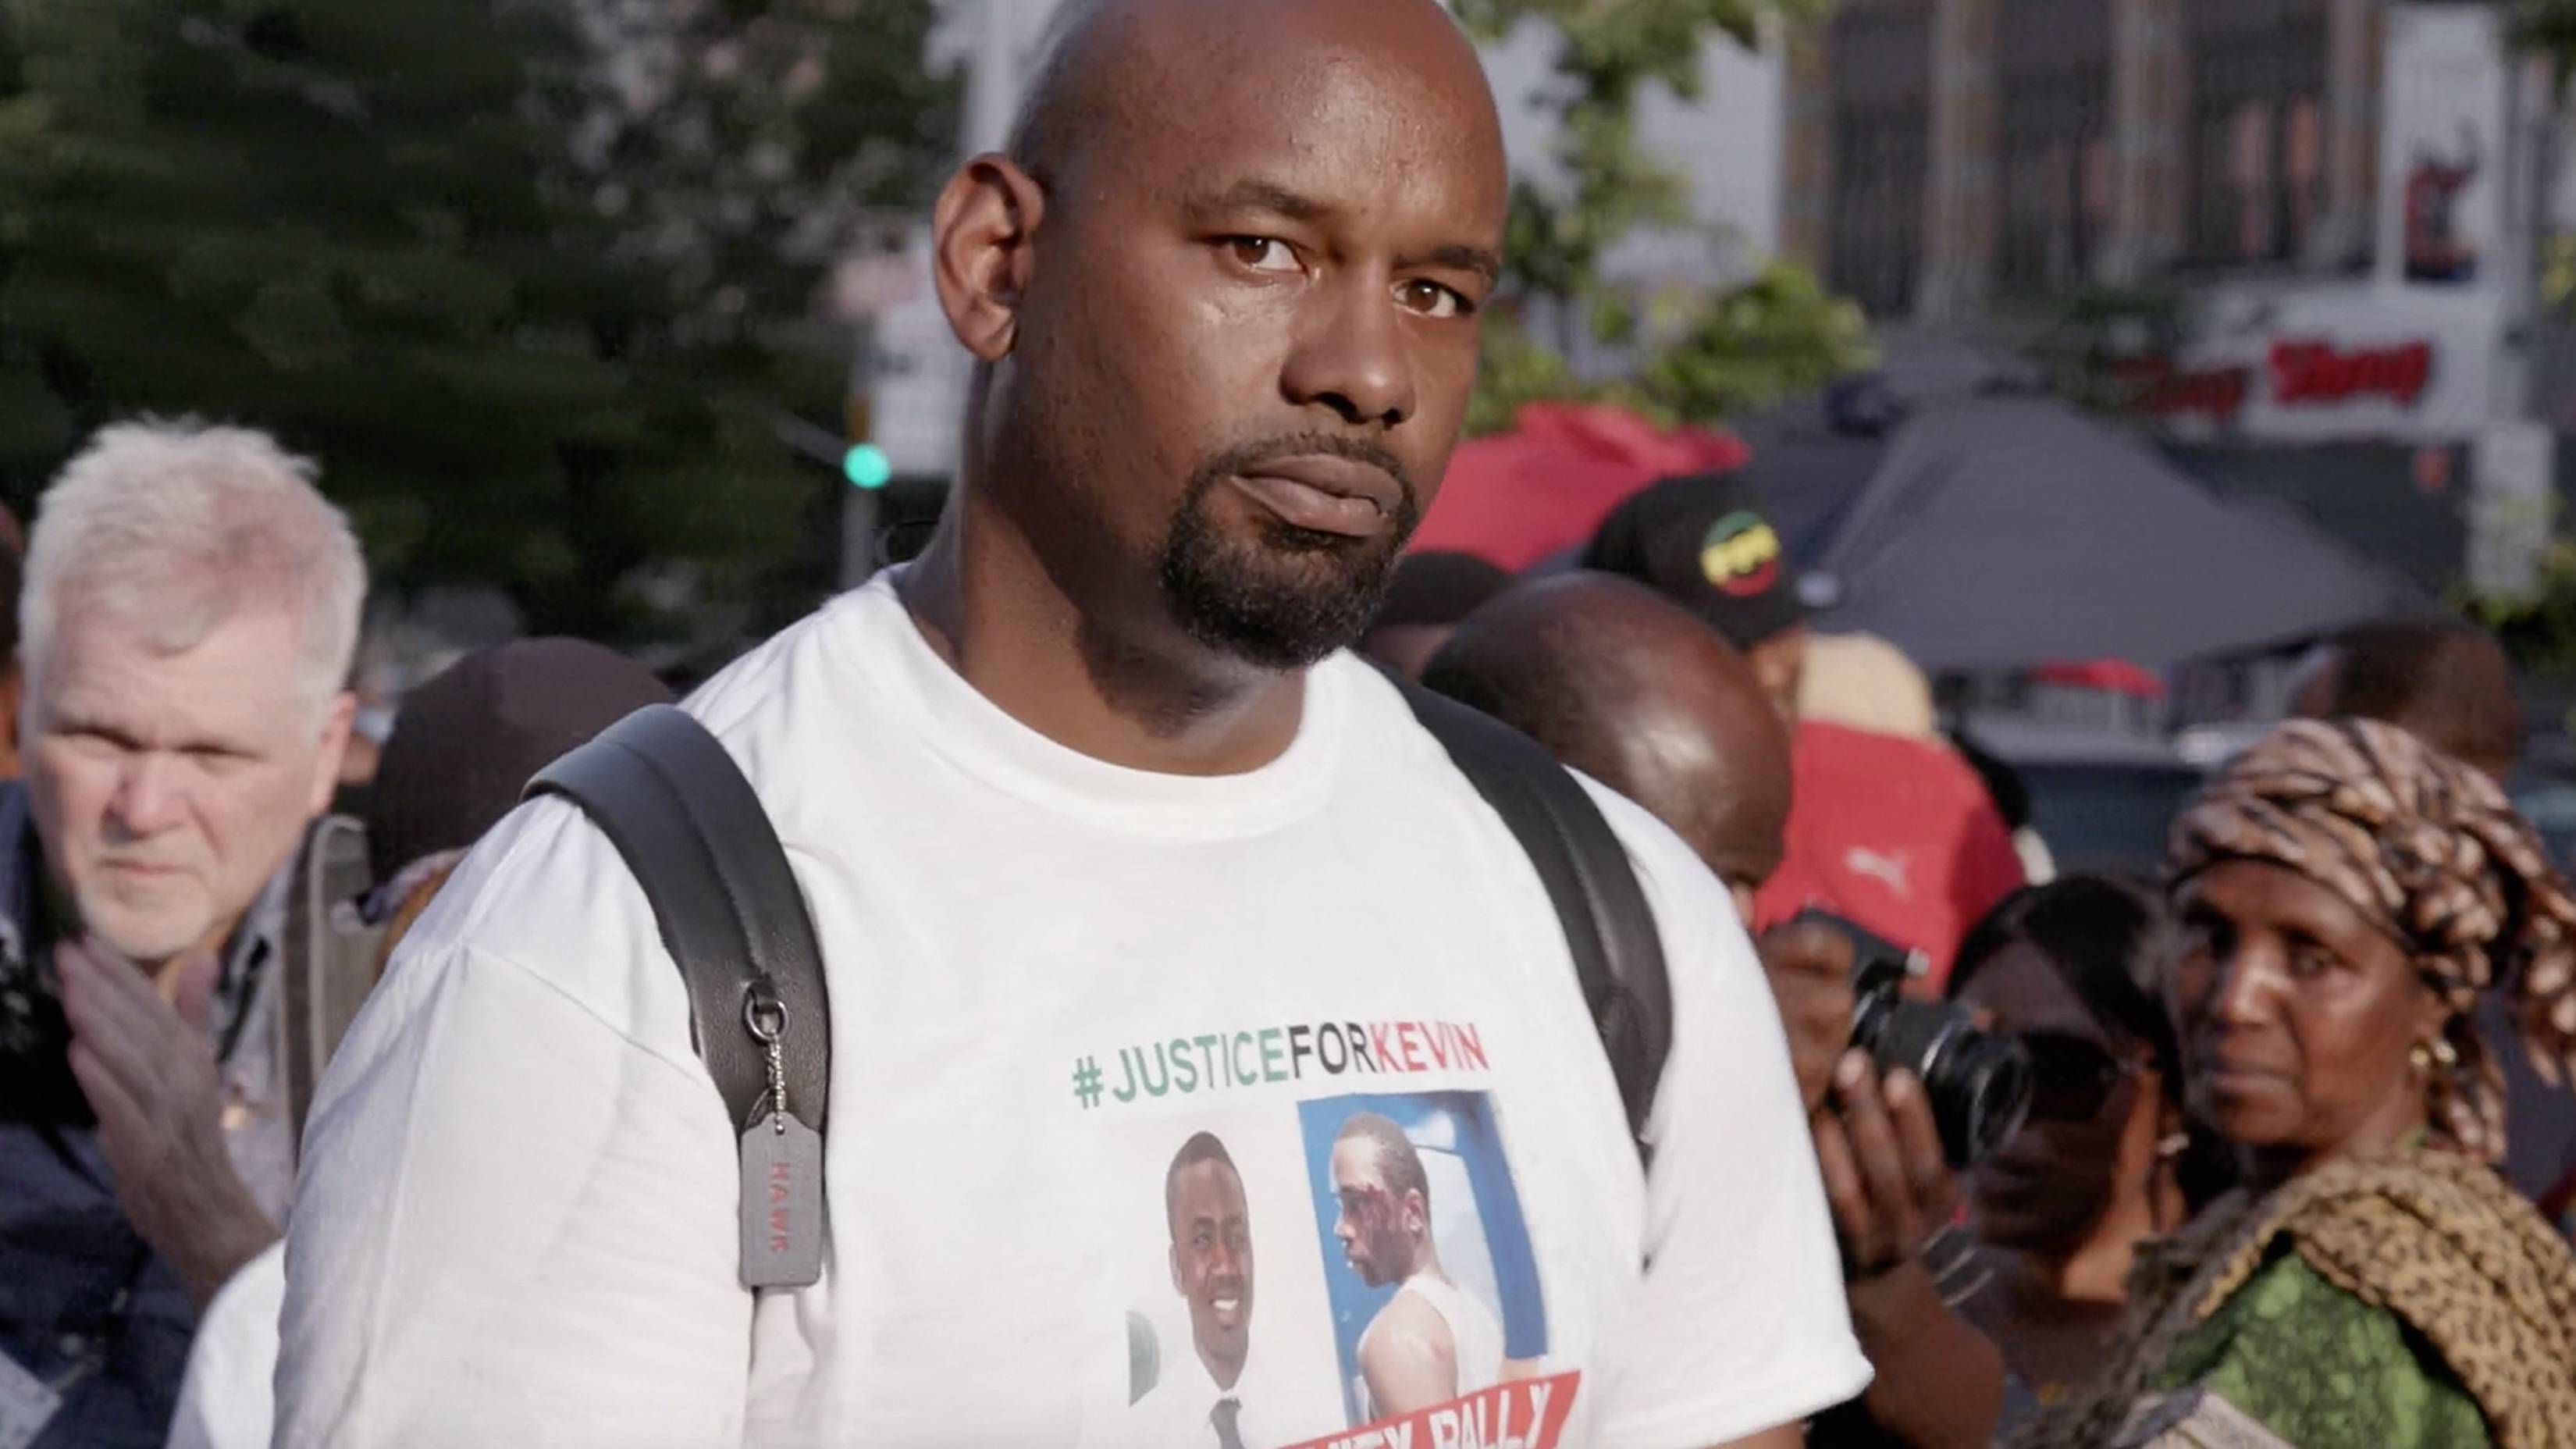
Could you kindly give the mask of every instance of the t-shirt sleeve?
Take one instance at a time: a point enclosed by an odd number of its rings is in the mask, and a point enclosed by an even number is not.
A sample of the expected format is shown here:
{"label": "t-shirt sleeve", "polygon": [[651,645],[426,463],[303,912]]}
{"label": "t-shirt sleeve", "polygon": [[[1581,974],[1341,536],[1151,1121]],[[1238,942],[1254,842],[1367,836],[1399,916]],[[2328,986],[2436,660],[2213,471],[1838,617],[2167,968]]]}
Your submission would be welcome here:
{"label": "t-shirt sleeve", "polygon": [[[650,912],[603,842],[578,823],[552,819],[504,825],[512,839],[488,841],[417,926],[328,1070],[305,1146],[305,1168],[289,1229],[275,1441],[284,1449],[488,1449],[489,1445],[730,1447],[742,1441],[752,1301],[737,1282],[736,1173],[722,1107],[693,1059],[640,1041],[630,1008],[667,1033],[686,1000],[667,957],[643,943]],[[538,931],[476,929],[478,918],[545,905],[506,881],[511,850],[542,851],[556,918]],[[512,953],[547,932],[592,938],[597,957],[534,967]],[[679,1001],[652,996],[654,963]],[[628,980],[626,1000],[600,988]]]}
{"label": "t-shirt sleeve", "polygon": [[1647,1184],[1646,1268],[1613,1342],[1602,1353],[1603,1405],[1596,1442],[1608,1449],[1704,1449],[1806,1417],[1861,1393],[1872,1375],[1850,1327],[1831,1224],[1777,1009],[1755,955],[1724,888],[1675,837],[1628,802],[1596,791],[1630,849],[1660,925],[1673,1001],[1673,1040],[1649,1129],[1654,1151]]}
{"label": "t-shirt sleeve", "polygon": [[273,1377],[278,1354],[277,1327],[284,1287],[283,1246],[274,1244],[235,1272],[211,1301],[194,1342],[165,1449],[267,1449],[273,1434]]}

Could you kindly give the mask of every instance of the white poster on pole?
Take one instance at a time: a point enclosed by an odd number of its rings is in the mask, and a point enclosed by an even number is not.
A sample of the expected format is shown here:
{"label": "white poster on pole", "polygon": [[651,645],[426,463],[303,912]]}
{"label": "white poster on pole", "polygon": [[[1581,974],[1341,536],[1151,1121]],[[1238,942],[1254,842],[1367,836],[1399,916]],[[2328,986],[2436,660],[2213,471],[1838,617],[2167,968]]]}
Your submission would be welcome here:
{"label": "white poster on pole", "polygon": [[2451,290],[2496,286],[2505,265],[2505,181],[2508,158],[2504,38],[2497,6],[2399,5],[2388,16],[2379,178],[2378,279],[2383,285]]}
{"label": "white poster on pole", "polygon": [[2554,472],[2556,439],[2545,424],[2518,420],[2492,422],[2478,435],[2475,453],[2466,570],[2471,591],[2486,598],[2527,599],[2540,590],[2542,560],[2552,537],[2556,495]]}

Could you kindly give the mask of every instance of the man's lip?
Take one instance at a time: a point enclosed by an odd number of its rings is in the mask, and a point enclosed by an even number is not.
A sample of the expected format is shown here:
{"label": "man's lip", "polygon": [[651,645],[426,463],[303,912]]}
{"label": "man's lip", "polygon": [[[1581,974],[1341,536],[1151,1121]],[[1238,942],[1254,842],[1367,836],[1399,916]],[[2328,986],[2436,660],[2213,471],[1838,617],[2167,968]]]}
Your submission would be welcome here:
{"label": "man's lip", "polygon": [[1308,454],[1267,460],[1233,475],[1244,490],[1292,524],[1318,531],[1365,537],[1378,532],[1397,511],[1404,494],[1393,474],[1370,464],[1332,454]]}

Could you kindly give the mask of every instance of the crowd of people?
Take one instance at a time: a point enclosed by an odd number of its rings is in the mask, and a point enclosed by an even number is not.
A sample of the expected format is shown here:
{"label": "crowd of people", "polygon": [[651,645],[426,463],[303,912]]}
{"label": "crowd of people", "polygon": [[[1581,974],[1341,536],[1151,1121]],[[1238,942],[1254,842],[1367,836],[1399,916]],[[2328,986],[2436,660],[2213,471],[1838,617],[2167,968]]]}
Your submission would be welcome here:
{"label": "crowd of people", "polygon": [[[2407,1449],[2576,1447],[2576,898],[2499,785],[2521,748],[2514,675],[2491,639],[2455,621],[2374,621],[2316,652],[2297,712],[2209,776],[2152,879],[2056,874],[2005,769],[1945,731],[1928,682],[1886,643],[1814,631],[1751,469],[1661,480],[1617,508],[1585,547],[1531,576],[1405,547],[1459,432],[1509,198],[1498,125],[1475,50],[1430,0],[1112,0],[1063,26],[1006,150],[961,168],[940,201],[935,280],[977,375],[961,480],[928,549],[756,648],[681,701],[646,669],[594,643],[540,638],[467,655],[363,727],[351,680],[368,572],[313,463],[248,427],[142,420],[104,428],[60,471],[19,547],[0,819],[0,1449],[557,1445],[1736,1446]],[[735,835],[631,841],[531,780],[620,721],[689,719],[715,740],[783,851],[799,901],[751,923],[764,962],[811,936],[829,1008],[748,974],[738,1010],[706,1011],[688,920],[633,863],[643,848],[743,900]],[[1452,718],[1460,704],[1527,737],[1545,788],[1519,796]],[[727,1093],[728,1059],[763,1073],[749,1107]]]}

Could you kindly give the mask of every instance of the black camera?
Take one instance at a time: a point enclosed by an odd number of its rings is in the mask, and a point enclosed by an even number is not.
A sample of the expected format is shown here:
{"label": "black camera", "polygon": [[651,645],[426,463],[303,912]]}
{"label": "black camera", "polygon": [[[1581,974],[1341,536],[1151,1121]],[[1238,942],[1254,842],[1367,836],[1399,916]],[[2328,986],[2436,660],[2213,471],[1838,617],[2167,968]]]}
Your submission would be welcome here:
{"label": "black camera", "polygon": [[1902,1067],[1924,1083],[1950,1166],[1963,1169],[1991,1155],[2019,1129],[2028,1113],[2034,1090],[2030,1055],[2016,1038],[1982,1030],[1965,1010],[1950,1002],[1919,1002],[1901,994],[1906,981],[1919,973],[1919,956],[1836,915],[1810,909],[1797,918],[1835,929],[1852,942],[1854,1010],[1851,1044],[1869,1052],[1882,1074]]}
{"label": "black camera", "polygon": [[44,957],[0,961],[0,1121],[86,1128],[96,1119],[69,1066],[68,1051],[73,1038],[61,1004],[58,982]]}

